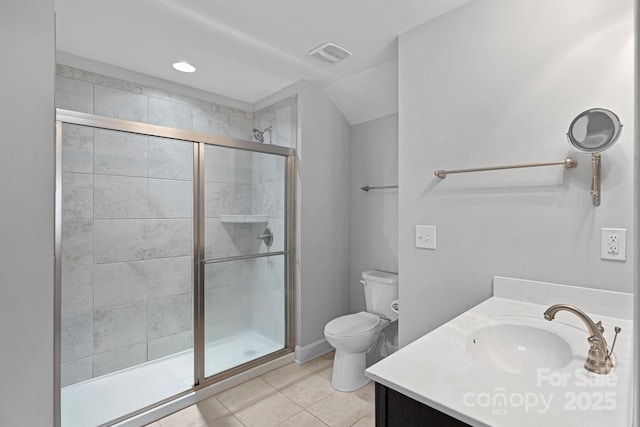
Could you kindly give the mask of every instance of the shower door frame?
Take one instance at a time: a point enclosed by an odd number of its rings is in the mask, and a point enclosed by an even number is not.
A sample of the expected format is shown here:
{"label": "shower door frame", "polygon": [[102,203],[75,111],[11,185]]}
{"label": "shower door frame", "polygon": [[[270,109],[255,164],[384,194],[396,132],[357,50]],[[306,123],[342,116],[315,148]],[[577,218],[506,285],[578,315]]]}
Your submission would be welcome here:
{"label": "shower door frame", "polygon": [[[56,112],[55,169],[55,256],[54,305],[54,397],[55,425],[59,427],[61,423],[61,281],[62,259],[61,255],[62,239],[62,124],[69,124],[171,139],[193,143],[193,331],[194,377],[193,386],[185,391],[110,421],[107,425],[123,421],[199,389],[209,386],[263,364],[294,352],[295,322],[294,252],[295,214],[295,149],[258,143],[228,137],[202,133],[72,111],[58,108]],[[204,222],[204,152],[207,145],[280,156],[285,158],[284,213],[284,247],[282,251],[262,253],[206,260],[204,250],[205,237]],[[205,284],[204,269],[206,264],[260,258],[271,256],[284,256],[285,342],[282,349],[208,377],[205,374],[205,303],[204,292]]]}

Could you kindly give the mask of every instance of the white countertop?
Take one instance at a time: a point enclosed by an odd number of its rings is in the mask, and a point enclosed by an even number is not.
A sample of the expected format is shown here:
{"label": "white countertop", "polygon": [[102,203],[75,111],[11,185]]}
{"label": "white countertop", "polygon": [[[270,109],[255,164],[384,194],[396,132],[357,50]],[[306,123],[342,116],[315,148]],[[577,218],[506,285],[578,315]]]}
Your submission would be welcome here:
{"label": "white countertop", "polygon": [[[594,303],[607,307],[607,300],[624,301],[618,309],[625,318],[629,316],[628,306],[632,306],[632,295],[598,291],[598,298],[594,301],[593,290],[586,290],[582,297],[571,298],[583,289],[545,283],[498,278],[510,291],[510,299],[494,296],[389,356],[366,370],[366,375],[375,381],[405,395],[474,426],[537,427],[545,425],[554,426],[624,427],[631,426],[632,414],[632,379],[633,324],[632,319],[593,314]],[[573,357],[569,364],[556,370],[533,370],[529,373],[508,373],[489,366],[470,356],[464,345],[478,327],[506,323],[517,323],[521,322],[553,332],[563,338],[569,343]],[[551,305],[520,301],[512,293],[520,287],[530,292],[538,284],[544,288],[544,298],[553,298],[554,286],[558,286],[557,295],[563,299],[552,302],[571,304],[584,310],[595,322],[602,320],[607,341],[611,347],[614,325],[622,328],[614,350],[614,369],[610,375],[593,374],[585,370],[583,366],[589,348],[585,324],[573,314],[559,312],[552,322],[544,320],[543,313]],[[494,290],[494,294],[503,295],[507,293]],[[608,309],[599,312],[610,314]]]}

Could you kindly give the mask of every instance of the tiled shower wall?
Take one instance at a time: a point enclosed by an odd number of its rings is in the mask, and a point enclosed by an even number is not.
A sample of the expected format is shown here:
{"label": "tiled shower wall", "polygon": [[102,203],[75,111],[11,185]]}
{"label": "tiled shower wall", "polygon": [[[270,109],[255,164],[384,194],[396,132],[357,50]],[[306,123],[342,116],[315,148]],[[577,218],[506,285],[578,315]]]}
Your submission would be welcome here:
{"label": "tiled shower wall", "polygon": [[[192,144],[69,125],[63,125],[63,179],[62,386],[67,385],[168,355],[192,347],[192,211]],[[250,140],[252,125],[251,113],[109,77],[59,65],[56,80],[56,105],[60,108]],[[226,229],[211,219],[222,213],[243,213],[251,210],[251,153],[228,150],[230,154],[207,156],[207,169],[213,171],[208,180],[207,235],[211,244],[206,250],[215,256],[246,251],[247,236],[242,230]],[[230,321],[223,315],[230,301],[248,300],[248,281],[228,270],[225,276],[210,280],[211,288],[224,289],[224,294],[210,300],[208,330],[232,331],[249,325],[250,310],[244,309],[234,328],[219,327],[215,321]]]}
{"label": "tiled shower wall", "polygon": [[[220,147],[205,146],[205,258],[222,258],[256,252],[259,241],[254,237],[260,233],[252,234],[242,224],[226,223],[221,221],[222,215],[242,215],[251,214],[252,173],[252,153]],[[250,327],[252,309],[249,304],[251,288],[250,283],[253,260],[214,264],[205,265],[205,341],[210,342],[243,332]]]}
{"label": "tiled shower wall", "polygon": [[56,80],[56,107],[81,112],[177,128],[247,140],[252,139],[253,113],[177,94],[143,85],[85,71],[63,65],[58,65]]}
{"label": "tiled shower wall", "polygon": [[266,107],[256,111],[253,114],[253,127],[260,130],[271,127],[273,128],[271,141],[267,134],[265,134],[265,143],[292,148],[296,148],[297,134],[297,96],[291,96]]}
{"label": "tiled shower wall", "polygon": [[65,124],[63,128],[62,281],[62,381],[65,385],[162,357],[192,347],[192,287],[191,283],[192,243],[192,177],[193,149],[191,143],[128,134]]}
{"label": "tiled shower wall", "polygon": [[[192,144],[69,125],[63,125],[63,254],[62,385],[67,385],[188,349],[192,347]],[[252,113],[65,66],[58,65],[56,81],[56,105],[60,108],[250,140],[253,126],[262,129],[272,126],[271,144],[291,147],[296,145],[296,98],[292,97]],[[206,257],[218,257],[283,249],[284,245],[284,159],[278,156],[207,146],[205,156],[205,209]],[[284,266],[282,257],[209,265],[205,273],[206,341],[212,341],[251,329],[281,344],[284,340]],[[222,222],[219,217],[230,214],[269,215],[268,224],[231,224]],[[255,237],[268,225],[274,234],[274,245],[269,249]]]}
{"label": "tiled shower wall", "polygon": [[[251,282],[253,287],[252,295],[254,311],[252,319],[252,329],[278,343],[284,343],[285,326],[284,307],[285,300],[284,279],[284,257],[256,258]],[[282,157],[259,155],[253,157],[253,180],[252,205],[255,214],[265,214],[269,216],[269,226],[274,236],[274,242],[271,251],[283,250],[285,233],[284,202],[285,161]],[[271,144],[280,146],[296,148],[297,134],[297,99],[294,95],[254,112],[253,127],[262,130],[272,126]],[[260,249],[264,253],[268,249],[263,245]],[[266,133],[265,144],[271,141]]]}

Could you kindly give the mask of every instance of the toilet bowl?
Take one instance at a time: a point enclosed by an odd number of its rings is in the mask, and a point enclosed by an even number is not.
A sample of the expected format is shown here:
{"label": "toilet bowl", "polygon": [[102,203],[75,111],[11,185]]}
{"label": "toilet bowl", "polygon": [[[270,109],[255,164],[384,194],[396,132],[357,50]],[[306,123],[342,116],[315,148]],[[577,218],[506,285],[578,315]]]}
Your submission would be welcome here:
{"label": "toilet bowl", "polygon": [[397,299],[397,274],[375,271],[368,271],[363,273],[361,282],[364,287],[367,310],[339,317],[331,321],[325,326],[324,333],[327,340],[336,350],[333,367],[332,386],[339,391],[352,391],[360,388],[370,381],[365,375],[367,352],[374,347],[381,332],[386,327],[393,321],[397,320],[397,313],[391,309],[391,303]]}
{"label": "toilet bowl", "polygon": [[336,350],[333,367],[332,386],[339,391],[352,391],[360,388],[369,382],[364,373],[366,366],[366,354],[374,345],[380,333],[391,321],[363,311],[355,314],[343,316],[333,320],[326,325],[324,331],[326,339]]}

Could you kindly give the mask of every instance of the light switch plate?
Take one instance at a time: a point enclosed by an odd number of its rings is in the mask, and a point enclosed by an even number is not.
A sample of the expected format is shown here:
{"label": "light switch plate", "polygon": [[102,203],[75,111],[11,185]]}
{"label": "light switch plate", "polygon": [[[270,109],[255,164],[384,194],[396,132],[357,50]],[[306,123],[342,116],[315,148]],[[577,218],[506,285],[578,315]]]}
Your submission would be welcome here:
{"label": "light switch plate", "polygon": [[427,225],[415,225],[415,247],[418,248],[430,249],[435,250],[436,248],[436,227]]}
{"label": "light switch plate", "polygon": [[601,259],[605,260],[626,261],[626,229],[610,228],[602,228],[601,247]]}

